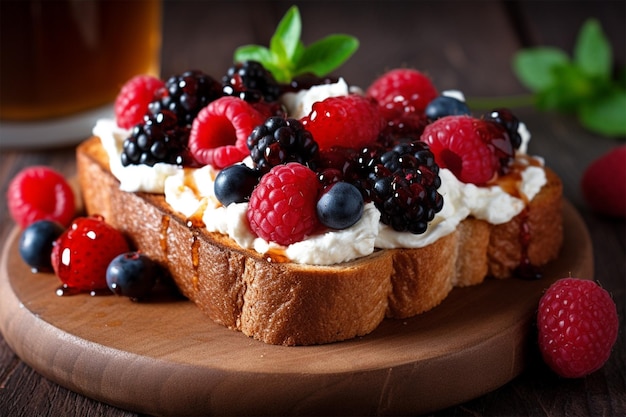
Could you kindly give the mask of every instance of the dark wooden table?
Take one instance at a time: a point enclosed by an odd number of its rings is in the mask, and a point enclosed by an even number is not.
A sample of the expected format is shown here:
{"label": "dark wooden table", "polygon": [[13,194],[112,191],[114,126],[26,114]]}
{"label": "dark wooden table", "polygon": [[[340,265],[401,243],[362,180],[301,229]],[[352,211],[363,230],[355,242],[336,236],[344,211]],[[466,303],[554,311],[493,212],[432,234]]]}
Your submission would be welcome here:
{"label": "dark wooden table", "polygon": [[[430,73],[439,89],[459,88],[469,97],[518,95],[525,92],[512,73],[510,65],[512,54],[521,47],[540,44],[558,46],[570,51],[580,25],[588,16],[599,19],[613,45],[616,63],[623,68],[626,49],[626,3],[622,1],[525,2],[467,1],[463,2],[389,1],[370,2],[366,1],[320,2],[298,2],[303,18],[305,44],[332,32],[350,33],[361,40],[361,49],[340,71],[351,83],[365,86],[385,70],[400,66],[414,67]],[[626,414],[626,337],[624,333],[626,260],[625,251],[626,227],[624,219],[609,219],[590,212],[582,200],[579,184],[583,169],[595,158],[624,141],[605,138],[585,131],[569,116],[538,112],[531,108],[514,109],[534,135],[529,152],[545,156],[546,162],[563,178],[566,197],[582,215],[592,238],[595,260],[595,277],[614,297],[620,318],[620,332],[612,356],[602,369],[584,378],[568,380],[557,377],[536,356],[526,371],[505,386],[474,400],[432,414],[437,416],[486,415],[536,416],[613,416]],[[265,2],[171,1],[164,4],[162,70],[163,77],[196,67],[219,78],[230,64],[234,47],[250,43],[267,44],[276,22],[292,2]],[[81,396],[43,378],[15,355],[4,340],[0,337],[0,416],[134,416],[138,415]],[[53,147],[49,149],[14,149],[3,146],[0,130],[0,191],[4,197],[10,179],[23,167],[36,164],[50,165],[70,177],[75,174],[74,147]],[[4,198],[0,210],[0,239],[4,243],[13,227]]]}

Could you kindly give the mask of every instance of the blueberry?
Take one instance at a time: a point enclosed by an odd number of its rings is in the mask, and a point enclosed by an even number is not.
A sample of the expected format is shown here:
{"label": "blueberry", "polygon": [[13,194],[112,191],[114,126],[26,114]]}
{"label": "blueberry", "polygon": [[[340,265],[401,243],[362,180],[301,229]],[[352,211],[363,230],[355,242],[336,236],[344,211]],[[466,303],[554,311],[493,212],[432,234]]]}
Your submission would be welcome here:
{"label": "blueberry", "polygon": [[58,222],[47,220],[40,220],[31,224],[24,229],[19,240],[19,253],[23,260],[36,272],[52,271],[51,258],[51,254],[53,243],[65,230],[63,226]]}
{"label": "blueberry", "polygon": [[447,96],[438,96],[429,103],[425,109],[425,113],[428,118],[433,121],[440,118],[451,115],[469,115],[470,111],[466,103],[453,97]]}
{"label": "blueberry", "polygon": [[155,285],[159,276],[161,275],[161,267],[147,256],[139,252],[130,252],[116,256],[110,263],[106,272],[106,279],[109,289],[115,294],[128,297],[132,299],[139,299],[147,296]]}
{"label": "blueberry", "polygon": [[214,187],[215,196],[225,207],[232,203],[240,203],[248,200],[255,186],[258,184],[259,178],[258,172],[242,164],[238,164],[224,168],[217,176],[215,180]]}
{"label": "blueberry", "polygon": [[349,227],[356,223],[361,217],[363,212],[364,204],[363,198],[361,193],[354,185],[344,182],[338,182],[322,195],[318,201],[317,206],[317,214],[321,223],[328,227],[335,229],[344,229]]}

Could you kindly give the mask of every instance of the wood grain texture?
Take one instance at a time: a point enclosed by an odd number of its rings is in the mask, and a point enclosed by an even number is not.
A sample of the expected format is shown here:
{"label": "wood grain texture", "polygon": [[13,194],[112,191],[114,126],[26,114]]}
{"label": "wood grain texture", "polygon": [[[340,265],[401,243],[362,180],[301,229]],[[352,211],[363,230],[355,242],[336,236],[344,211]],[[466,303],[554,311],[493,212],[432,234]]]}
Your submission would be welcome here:
{"label": "wood grain texture", "polygon": [[54,293],[60,282],[52,274],[32,274],[17,253],[18,228],[11,236],[4,250],[0,272],[0,328],[11,348],[27,363],[48,378],[84,395],[130,410],[159,415],[329,414],[342,410],[349,413],[386,415],[426,413],[466,401],[498,388],[518,375],[527,364],[527,340],[538,299],[551,282],[571,272],[583,276],[591,276],[593,268],[591,242],[582,220],[570,204],[565,204],[564,217],[566,243],[559,259],[546,267],[544,279],[539,281],[507,280],[490,280],[481,285],[454,290],[442,305],[427,313],[405,320],[387,320],[369,336],[329,345],[290,348],[264,344],[210,322],[191,302],[178,299],[163,299],[147,303],[134,303],[121,297],[80,295],[59,297]]}

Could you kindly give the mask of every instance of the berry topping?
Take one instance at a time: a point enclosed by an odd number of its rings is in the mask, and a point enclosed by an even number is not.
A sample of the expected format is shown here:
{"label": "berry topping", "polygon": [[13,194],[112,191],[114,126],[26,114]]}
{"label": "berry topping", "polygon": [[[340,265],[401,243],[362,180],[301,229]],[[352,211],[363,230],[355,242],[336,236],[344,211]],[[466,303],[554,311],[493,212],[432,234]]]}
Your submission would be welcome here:
{"label": "berry topping", "polygon": [[317,213],[320,223],[328,227],[335,229],[345,229],[355,224],[361,217],[363,213],[364,205],[363,197],[360,191],[354,185],[344,182],[338,182],[327,188],[317,203]]}
{"label": "berry topping", "polygon": [[454,97],[442,95],[432,100],[426,107],[425,112],[426,117],[431,121],[433,121],[446,116],[453,115],[470,115],[470,111],[466,103]]}
{"label": "berry topping", "polygon": [[124,142],[121,157],[121,162],[123,166],[142,164],[152,166],[159,162],[187,166],[196,165],[187,147],[189,139],[189,127],[179,126],[175,113],[168,110],[161,110],[159,113],[146,115],[143,124],[135,125],[131,131],[131,135]]}
{"label": "berry topping", "polygon": [[260,182],[251,194],[247,216],[252,231],[258,236],[267,241],[271,241],[283,245],[287,245],[300,241],[310,234],[317,227],[316,205],[318,197],[319,184],[315,172],[305,166],[294,162],[283,165],[279,165],[273,168],[261,178]]}
{"label": "berry topping", "polygon": [[274,166],[290,162],[298,162],[305,165],[317,157],[319,148],[311,133],[303,127],[299,121],[291,118],[271,117],[252,131],[247,140],[247,146],[257,169],[264,173],[269,171]]}
{"label": "berry topping", "polygon": [[557,281],[546,291],[539,303],[537,320],[539,348],[546,363],[560,376],[568,378],[582,377],[601,368],[608,359],[617,337],[619,323],[615,304],[608,292],[592,281],[573,278],[565,278]]}
{"label": "berry topping", "polygon": [[281,92],[281,88],[276,82],[273,77],[259,62],[253,61],[246,61],[242,63],[237,63],[228,69],[227,74],[222,78],[223,92],[225,95],[238,97],[249,102],[258,102],[262,100],[269,102],[273,102],[277,100]]}
{"label": "berry topping", "polygon": [[248,103],[240,98],[232,97],[221,97],[202,109],[193,123],[189,140],[189,148],[195,159],[202,164],[208,164],[219,169],[241,161],[249,154],[246,143],[248,137],[254,128],[265,120],[264,116]]}
{"label": "berry topping", "polygon": [[260,175],[259,170],[254,170],[243,164],[235,164],[227,167],[220,171],[216,177],[214,184],[214,192],[217,199],[225,206],[227,206],[232,203],[241,203],[249,200],[251,193],[258,183]]}
{"label": "berry topping", "polygon": [[514,155],[514,151],[509,136],[500,124],[467,116],[463,115],[460,116],[447,116],[439,119],[428,125],[420,138],[429,145],[438,165],[442,168],[447,168],[462,182],[480,185],[484,184],[496,177],[498,173],[505,173],[508,166]]}
{"label": "berry topping", "polygon": [[114,294],[131,298],[137,300],[148,296],[156,284],[158,278],[161,273],[160,266],[147,256],[139,252],[128,252],[117,256],[109,263],[106,272],[106,282],[108,287]]}
{"label": "berry topping", "polygon": [[175,113],[177,118],[178,123],[182,126],[189,126],[200,111],[211,102],[222,96],[222,87],[220,83],[209,76],[200,71],[192,70],[179,75],[172,76],[165,82],[165,88],[160,91],[160,96],[149,105],[150,112],[157,113],[163,110],[169,110]]}
{"label": "berry topping", "polygon": [[417,70],[401,68],[389,71],[374,81],[366,91],[366,95],[375,99],[378,103],[382,115],[387,123],[387,130],[396,134],[420,133],[426,122],[424,115],[425,107],[439,94],[430,79],[425,75]]}
{"label": "berry topping", "polygon": [[56,221],[65,226],[69,225],[75,214],[75,198],[72,188],[61,174],[51,168],[44,166],[32,166],[22,170],[12,179],[7,190],[7,203],[9,211],[14,221],[23,228],[38,220],[47,220]]}
{"label": "berry topping", "polygon": [[114,110],[117,123],[122,128],[129,129],[143,121],[144,115],[148,113],[148,107],[155,97],[155,93],[166,85],[163,81],[155,77],[148,75],[139,75],[132,78],[124,84],[119,93],[114,104]]}
{"label": "berry topping", "polygon": [[517,149],[520,147],[522,140],[521,136],[518,131],[519,125],[519,121],[515,115],[508,109],[501,108],[494,110],[488,115],[487,120],[491,120],[498,123],[503,126],[506,130],[509,136],[513,149]]}
{"label": "berry topping", "polygon": [[33,272],[52,271],[51,258],[50,260],[53,243],[66,229],[58,222],[47,220],[39,220],[29,225],[23,230],[19,240],[19,253],[23,260],[32,268]]}
{"label": "berry topping", "polygon": [[71,226],[55,241],[51,255],[51,263],[56,274],[66,287],[79,291],[92,291],[107,288],[106,277],[106,271],[110,261],[118,255],[130,251],[124,235],[103,220],[102,216],[89,216],[75,219]]}
{"label": "berry topping", "polygon": [[301,120],[304,127],[311,132],[320,149],[328,149],[334,146],[339,146],[358,149],[375,142],[384,125],[381,115],[375,102],[365,97],[353,94],[346,96],[328,98],[320,102],[314,103],[310,114]]}
{"label": "berry topping", "polygon": [[439,169],[432,154],[425,143],[418,141],[406,141],[398,144],[390,150],[383,153],[378,159],[378,163],[372,167],[369,179],[370,188],[369,193],[373,202],[381,213],[381,222],[390,226],[397,231],[406,231],[416,234],[420,234],[426,231],[428,224],[443,207],[443,197],[436,191],[442,183],[438,174]]}
{"label": "berry topping", "polygon": [[626,218],[626,145],[621,145],[606,153],[594,161],[585,169],[580,184],[583,197],[590,208],[595,212],[603,215]]}
{"label": "berry topping", "polygon": [[418,70],[400,68],[387,72],[375,80],[366,91],[366,95],[375,98],[382,107],[391,102],[402,102],[406,101],[408,105],[412,106],[415,112],[422,113],[426,107],[438,94],[436,89],[429,78]]}

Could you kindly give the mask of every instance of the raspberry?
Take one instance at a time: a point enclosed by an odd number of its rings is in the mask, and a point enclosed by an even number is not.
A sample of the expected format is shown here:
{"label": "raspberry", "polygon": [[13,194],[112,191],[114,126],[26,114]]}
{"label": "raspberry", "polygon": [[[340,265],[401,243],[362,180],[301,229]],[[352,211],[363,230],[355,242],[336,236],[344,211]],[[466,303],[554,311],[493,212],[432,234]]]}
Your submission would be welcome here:
{"label": "raspberry", "polygon": [[301,119],[303,126],[312,133],[314,140],[318,143],[320,150],[328,149],[334,146],[339,146],[351,148],[361,148],[375,142],[384,125],[381,115],[374,101],[365,97],[357,95],[348,95],[350,96],[330,97],[320,102],[314,103],[310,114]]}
{"label": "raspberry", "polygon": [[248,154],[247,139],[254,128],[264,122],[265,118],[247,102],[239,98],[227,96],[213,101],[199,113],[192,125],[189,141],[189,149],[196,160],[202,164],[208,164],[220,169],[238,162],[245,158]]}
{"label": "raspberry", "polygon": [[72,224],[54,243],[51,255],[51,263],[56,274],[67,288],[79,291],[93,291],[107,288],[106,271],[110,262],[118,255],[129,251],[129,246],[122,233],[104,221],[102,216],[78,217]]}
{"label": "raspberry", "polygon": [[33,166],[24,169],[15,176],[9,185],[7,192],[7,201],[9,212],[16,223],[24,228],[38,220],[49,220],[58,222],[65,226],[69,225],[75,214],[75,200],[73,190],[62,175],[51,168],[44,166]]}
{"label": "raspberry", "polygon": [[314,230],[318,224],[316,209],[318,193],[320,186],[315,173],[305,166],[295,162],[284,164],[273,168],[261,178],[260,182],[251,194],[247,216],[252,231],[261,238],[283,245],[288,245],[302,240]]}
{"label": "raspberry", "polygon": [[155,93],[165,85],[163,81],[155,77],[147,75],[138,75],[127,81],[121,89],[114,103],[114,110],[117,123],[121,128],[129,129],[143,121],[143,117],[148,111],[148,107],[150,103],[155,97]]}
{"label": "raspberry", "polygon": [[565,278],[557,281],[546,291],[539,303],[537,320],[539,348],[546,363],[560,376],[568,378],[576,378],[584,376],[601,368],[608,359],[617,337],[619,323],[615,304],[608,292],[592,281],[573,278]]}
{"label": "raspberry", "polygon": [[626,145],[621,145],[609,151],[591,163],[585,170],[582,177],[580,185],[584,200],[593,211],[599,214],[622,218],[626,217],[626,178]]}
{"label": "raspberry", "polygon": [[479,119],[464,115],[458,116],[447,116],[439,119],[428,125],[421,136],[421,140],[427,143],[435,156],[437,164],[442,168],[448,168],[462,182],[480,185],[487,183],[499,173],[504,173],[514,154],[510,139],[503,126],[498,123]]}
{"label": "raspberry", "polygon": [[401,68],[389,71],[374,81],[366,91],[366,95],[375,99],[380,107],[382,114],[388,125],[387,129],[393,132],[403,134],[421,132],[426,123],[425,110],[428,105],[439,94],[429,78],[417,70]]}

